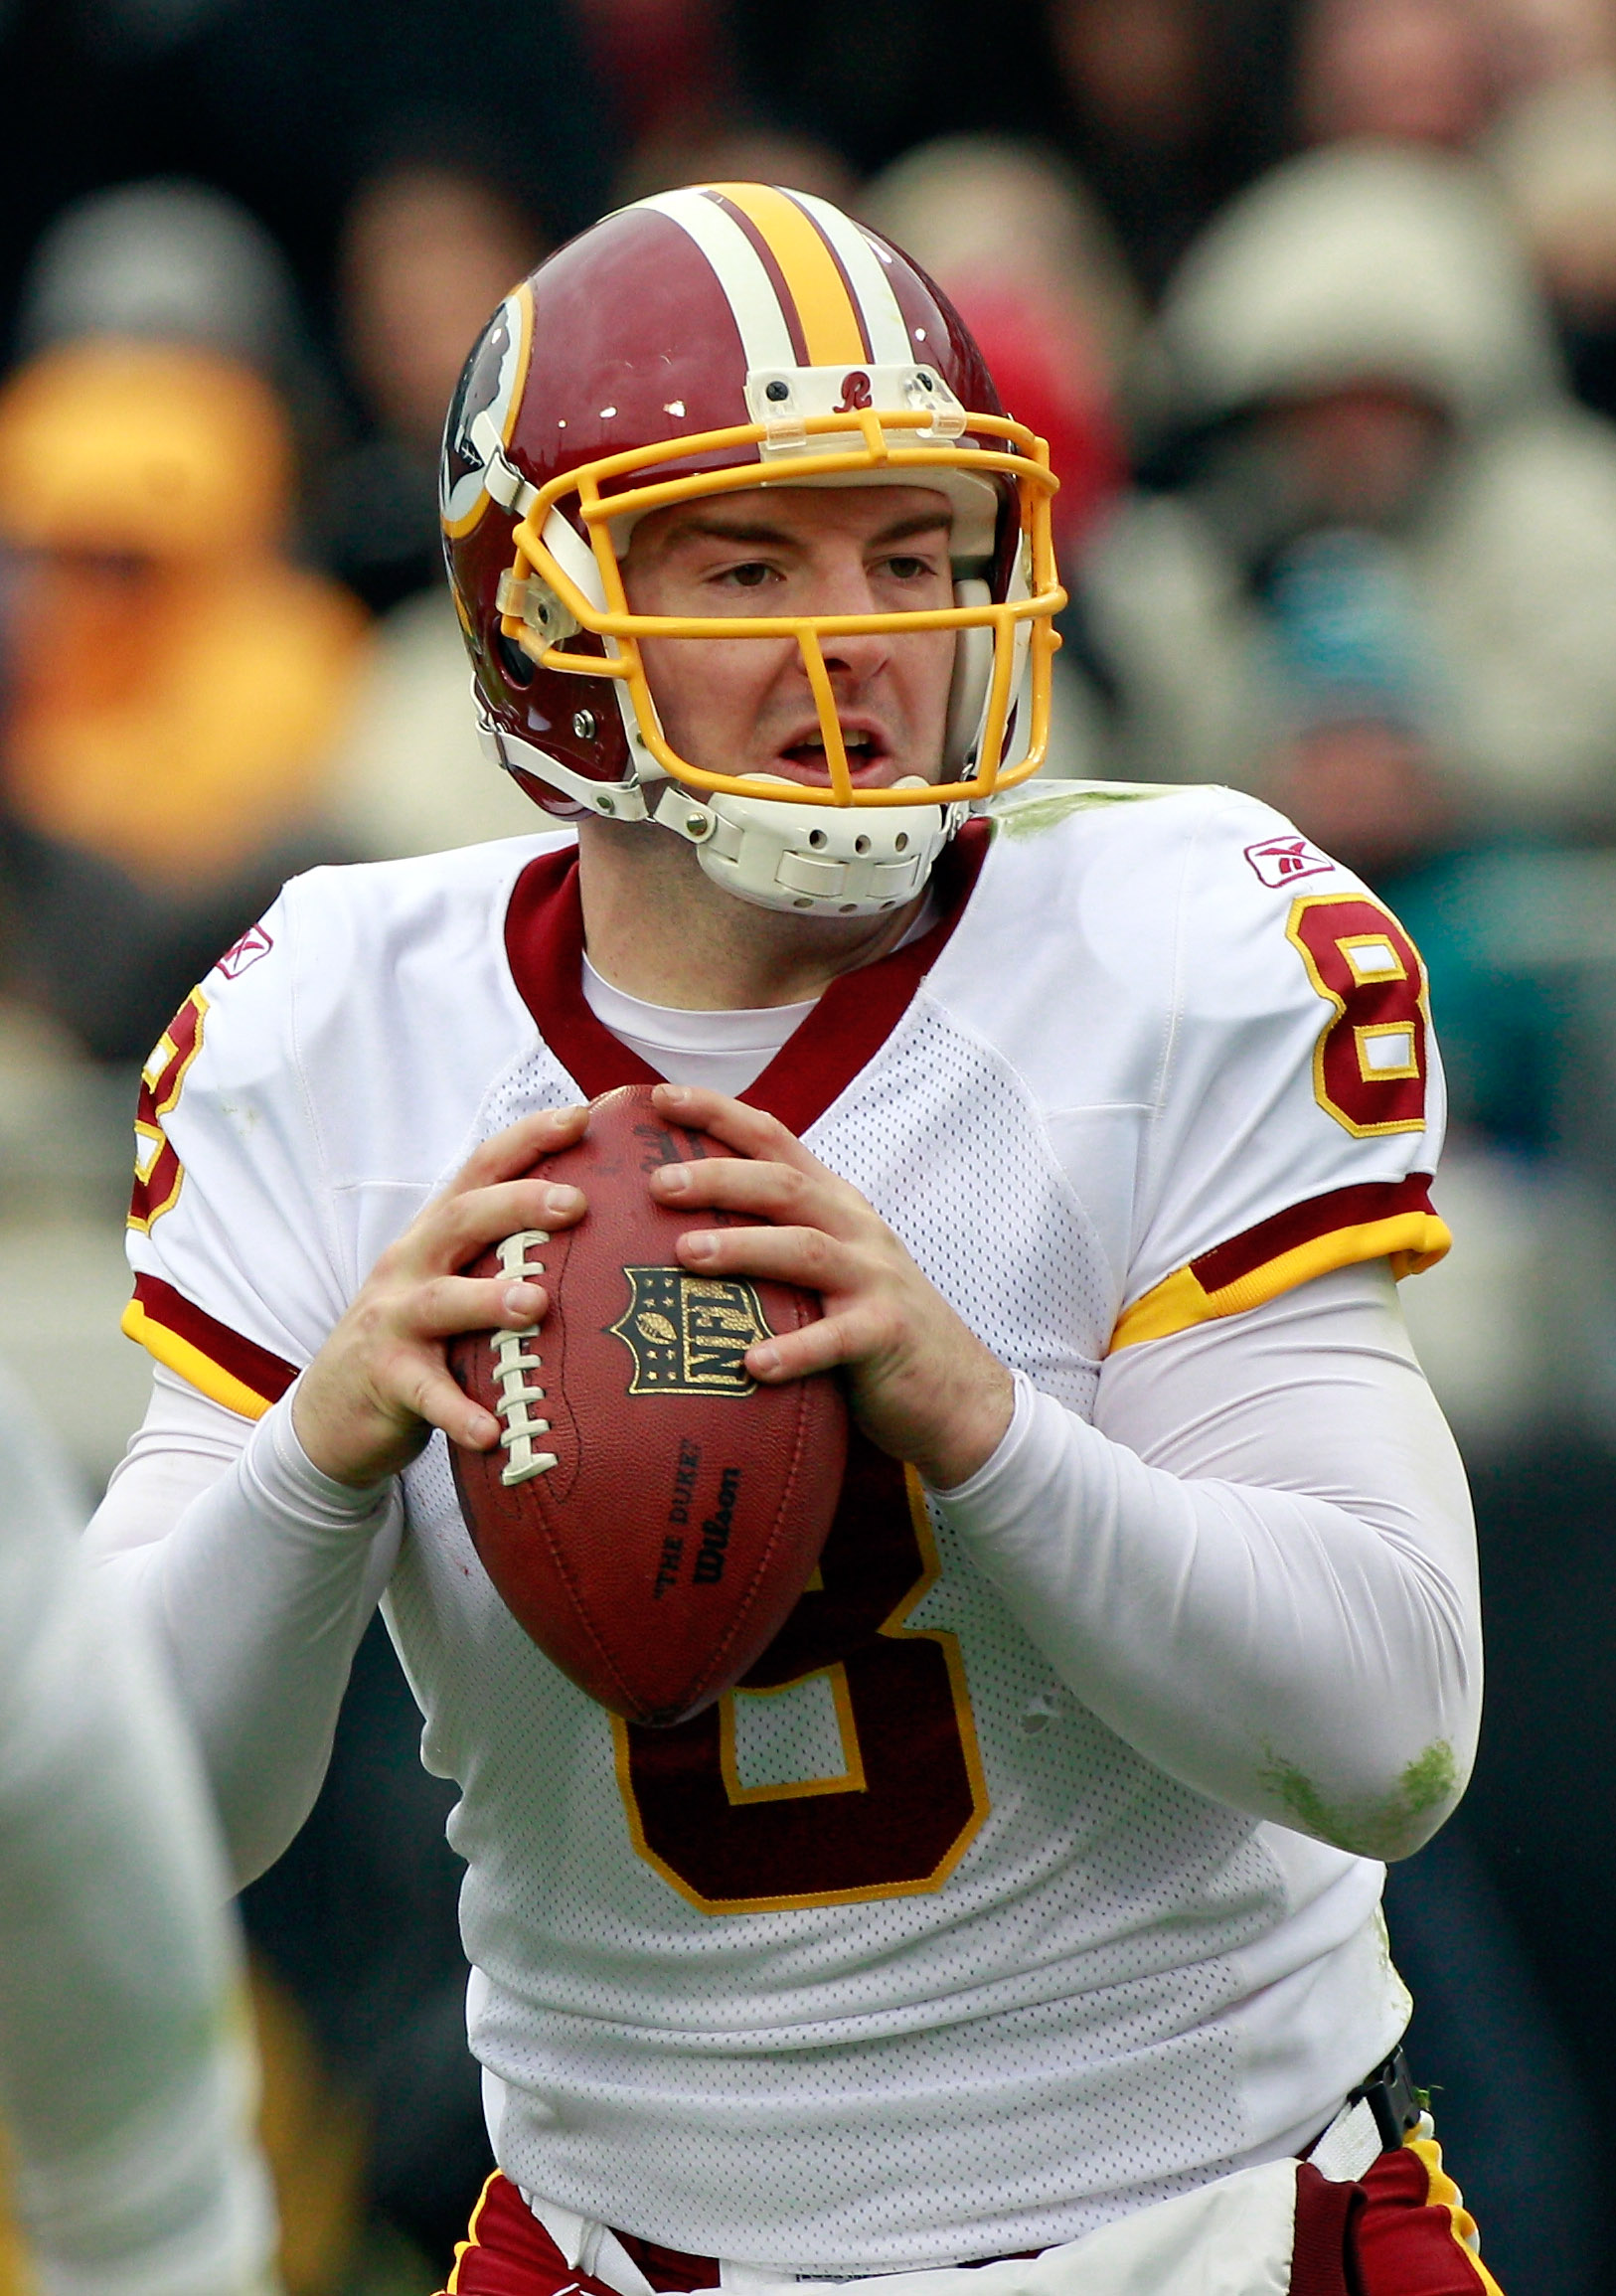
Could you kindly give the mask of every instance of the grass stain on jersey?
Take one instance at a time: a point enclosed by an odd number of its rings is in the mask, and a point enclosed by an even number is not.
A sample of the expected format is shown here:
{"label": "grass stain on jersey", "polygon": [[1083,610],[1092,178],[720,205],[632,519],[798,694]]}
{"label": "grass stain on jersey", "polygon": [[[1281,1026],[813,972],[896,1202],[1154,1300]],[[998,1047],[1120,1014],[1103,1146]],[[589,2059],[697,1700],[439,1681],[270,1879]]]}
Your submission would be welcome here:
{"label": "grass stain on jersey", "polygon": [[1038,836],[1055,827],[1075,812],[1183,793],[1183,785],[1071,781],[1052,789],[1048,784],[1025,796],[1020,790],[1008,795],[1003,802],[991,802],[988,816],[996,831],[1015,838]]}
{"label": "grass stain on jersey", "polygon": [[1351,1854],[1389,1860],[1411,1853],[1424,1815],[1456,1794],[1459,1770],[1449,1740],[1435,1740],[1402,1770],[1394,1793],[1384,1802],[1355,1808],[1330,1803],[1310,1778],[1294,1765],[1270,1756],[1268,1767],[1260,1774],[1262,1783],[1276,1793],[1294,1823],[1301,1829]]}

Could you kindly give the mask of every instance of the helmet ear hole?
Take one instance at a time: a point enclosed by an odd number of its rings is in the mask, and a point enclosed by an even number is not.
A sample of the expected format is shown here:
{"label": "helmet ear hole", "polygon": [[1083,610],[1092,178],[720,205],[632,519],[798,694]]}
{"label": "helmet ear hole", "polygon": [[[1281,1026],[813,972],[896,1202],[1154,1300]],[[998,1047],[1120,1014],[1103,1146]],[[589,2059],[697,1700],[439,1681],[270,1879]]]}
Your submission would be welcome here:
{"label": "helmet ear hole", "polygon": [[508,685],[518,690],[526,690],[533,681],[538,665],[519,645],[500,630],[495,633],[494,647],[501,671]]}

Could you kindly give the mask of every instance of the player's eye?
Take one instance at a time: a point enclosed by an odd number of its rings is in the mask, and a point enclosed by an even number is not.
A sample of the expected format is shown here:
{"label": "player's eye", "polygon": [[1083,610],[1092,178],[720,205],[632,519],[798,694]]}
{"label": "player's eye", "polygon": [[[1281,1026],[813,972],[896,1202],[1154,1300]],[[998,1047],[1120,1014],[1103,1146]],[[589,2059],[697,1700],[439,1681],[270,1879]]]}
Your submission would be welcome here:
{"label": "player's eye", "polygon": [[938,571],[932,560],[914,555],[896,555],[886,560],[886,569],[890,577],[901,583],[910,583],[928,578]]}
{"label": "player's eye", "polygon": [[724,570],[719,578],[728,585],[746,589],[755,589],[761,587],[772,577],[773,570],[764,562],[746,562]]}

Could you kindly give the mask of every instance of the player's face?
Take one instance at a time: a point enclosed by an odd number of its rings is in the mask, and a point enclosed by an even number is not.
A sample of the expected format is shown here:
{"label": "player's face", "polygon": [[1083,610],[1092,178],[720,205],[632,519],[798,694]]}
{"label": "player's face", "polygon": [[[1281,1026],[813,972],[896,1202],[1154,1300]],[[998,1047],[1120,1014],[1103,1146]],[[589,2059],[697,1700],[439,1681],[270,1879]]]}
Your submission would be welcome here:
{"label": "player's face", "polygon": [[[951,507],[942,493],[925,487],[882,486],[755,489],[652,512],[636,528],[623,570],[630,606],[639,613],[718,616],[893,612],[952,606]],[[819,720],[800,650],[792,638],[737,641],[672,639],[644,641],[645,668],[667,737],[678,753],[710,771],[767,773],[825,785],[829,780]],[[934,782],[940,774],[955,638],[946,630],[825,638],[822,647],[855,783],[882,787],[911,776]]]}

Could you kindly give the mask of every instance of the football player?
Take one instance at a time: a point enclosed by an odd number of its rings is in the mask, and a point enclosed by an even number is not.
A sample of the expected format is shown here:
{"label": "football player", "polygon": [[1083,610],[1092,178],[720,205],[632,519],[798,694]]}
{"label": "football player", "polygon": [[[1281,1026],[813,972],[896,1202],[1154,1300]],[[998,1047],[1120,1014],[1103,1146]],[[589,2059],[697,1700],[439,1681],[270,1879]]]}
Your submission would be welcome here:
{"label": "football player", "polygon": [[[0,2289],[85,2296],[271,2296],[273,2224],[266,2174],[248,2134],[254,2084],[241,1964],[218,1906],[224,1880],[197,1762],[158,1667],[109,1613],[108,1589],[85,1578],[77,1550],[80,1521],[53,1460],[8,1385],[0,1384]],[[27,2265],[12,2253],[13,2226],[28,2246]]]}
{"label": "football player", "polygon": [[[1409,2010],[1377,1913],[1383,1859],[1417,1849],[1457,1800],[1474,1750],[1480,1678],[1472,1541],[1462,1473],[1400,1324],[1393,1282],[1446,1247],[1428,1193],[1443,1111],[1418,953],[1366,888],[1261,806],[1223,790],[1039,786],[1057,608],[1046,449],[1005,413],[958,318],[901,253],[813,197],[734,183],[655,196],[602,221],[511,293],[474,351],[447,421],[441,501],[450,576],[488,748],[564,828],[514,843],[299,880],[187,1000],[145,1071],[128,1325],[157,1358],[151,1412],[104,1507],[97,1542],[165,1630],[244,1875],[279,1852],[316,1791],[350,1655],[379,1598],[425,1716],[425,1760],[458,1783],[471,2026],[499,2167],[456,2270],[460,2292],[700,2289],[921,2272],[926,2290],[1111,2290],[1472,2291],[1492,2287],[1395,2050]],[[680,1245],[703,1277],[784,1276],[824,1295],[824,1320],[747,1354],[758,1382],[841,1366],[864,1463],[787,1633],[800,1663],[670,1731],[617,1723],[545,1662],[481,1573],[455,1502],[447,1449],[508,1435],[446,1373],[449,1335],[544,1325],[544,1287],[458,1274],[493,1239],[588,1216],[533,1163],[579,1136],[589,1095],[658,1077],[665,1111],[739,1152],[648,1180],[668,1201],[759,1217]]]}

